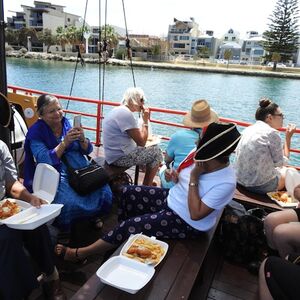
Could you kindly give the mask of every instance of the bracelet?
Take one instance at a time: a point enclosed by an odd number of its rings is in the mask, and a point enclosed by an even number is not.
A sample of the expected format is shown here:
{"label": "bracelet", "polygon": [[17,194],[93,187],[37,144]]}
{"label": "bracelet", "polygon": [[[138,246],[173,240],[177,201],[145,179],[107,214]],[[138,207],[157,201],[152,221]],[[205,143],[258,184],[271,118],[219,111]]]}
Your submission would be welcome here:
{"label": "bracelet", "polygon": [[148,127],[148,124],[144,123],[143,122],[143,126]]}
{"label": "bracelet", "polygon": [[64,140],[63,141],[62,139],[61,144],[65,149],[66,147]]}
{"label": "bracelet", "polygon": [[198,185],[198,183],[191,182],[190,181],[189,186],[193,187],[197,187]]}
{"label": "bracelet", "polygon": [[86,139],[86,138],[83,139],[78,141],[81,143],[85,143]]}

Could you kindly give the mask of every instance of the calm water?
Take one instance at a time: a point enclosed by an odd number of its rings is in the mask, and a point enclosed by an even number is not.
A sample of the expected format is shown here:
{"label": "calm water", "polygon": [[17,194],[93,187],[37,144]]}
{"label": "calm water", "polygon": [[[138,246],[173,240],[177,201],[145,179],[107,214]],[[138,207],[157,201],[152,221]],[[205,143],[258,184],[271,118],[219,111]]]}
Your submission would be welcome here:
{"label": "calm water", "polygon": [[[300,127],[299,111],[300,101],[300,80],[269,78],[193,72],[138,68],[134,70],[137,86],[142,87],[148,100],[148,105],[158,107],[173,109],[188,110],[195,99],[206,98],[213,108],[218,112],[220,116],[254,123],[254,116],[260,97],[268,96],[280,105],[285,115],[285,125],[290,122]],[[7,70],[8,84],[14,85],[56,93],[69,95],[75,66],[75,63],[31,60],[8,58],[7,63]],[[132,86],[133,82],[130,68],[124,67],[106,66],[105,78],[104,100],[119,101],[127,87]],[[84,67],[78,66],[75,82],[72,95],[99,99],[99,65],[88,64]],[[153,131],[163,135],[172,133],[172,129],[156,126]],[[300,138],[294,138],[292,144],[292,148],[300,148]],[[163,119],[166,117],[155,114],[154,119]],[[78,109],[73,103],[69,109]],[[173,121],[181,122],[181,118],[176,120],[175,116]],[[82,105],[79,110],[87,110]],[[300,159],[296,159],[300,165]]]}

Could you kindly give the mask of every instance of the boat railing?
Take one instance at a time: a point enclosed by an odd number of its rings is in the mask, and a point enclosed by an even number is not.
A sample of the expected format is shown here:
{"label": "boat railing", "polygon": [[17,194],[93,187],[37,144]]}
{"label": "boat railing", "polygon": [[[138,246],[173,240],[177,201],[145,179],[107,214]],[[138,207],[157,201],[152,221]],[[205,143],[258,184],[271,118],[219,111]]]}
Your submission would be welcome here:
{"label": "boat railing", "polygon": [[[81,110],[67,109],[63,109],[66,113],[74,115],[81,115],[87,118],[94,120],[94,122],[87,122],[87,124],[83,124],[83,128],[88,131],[94,134],[94,138],[92,138],[93,143],[97,146],[101,146],[102,123],[104,116],[103,111],[104,107],[114,107],[121,104],[117,102],[80,97],[64,95],[54,93],[50,93],[56,96],[60,100],[74,102],[78,102],[95,105],[97,109],[91,110],[90,107],[85,111]],[[152,124],[156,124],[165,127],[182,128],[186,127],[179,122],[171,121],[175,116],[180,117],[186,114],[186,111],[177,110],[171,109],[166,109],[155,107],[149,107],[150,113],[150,120]],[[47,93],[42,91],[9,85],[8,87],[11,92],[15,94],[22,94],[35,96],[37,97],[42,94]],[[225,122],[232,122],[236,124],[241,127],[246,127],[252,124],[251,123],[227,118],[220,117],[220,121]],[[159,119],[154,117],[156,113],[165,115],[169,116],[164,119],[166,120]],[[166,135],[161,135],[161,140],[168,140],[171,138]],[[298,154],[300,153],[300,149],[290,149],[291,152]],[[300,134],[300,129],[296,129],[296,134]],[[283,132],[287,129],[284,127],[279,130]],[[91,124],[95,124],[95,126],[87,126],[88,123]],[[300,170],[300,167],[295,167],[299,170]],[[73,107],[70,104],[69,107]]]}

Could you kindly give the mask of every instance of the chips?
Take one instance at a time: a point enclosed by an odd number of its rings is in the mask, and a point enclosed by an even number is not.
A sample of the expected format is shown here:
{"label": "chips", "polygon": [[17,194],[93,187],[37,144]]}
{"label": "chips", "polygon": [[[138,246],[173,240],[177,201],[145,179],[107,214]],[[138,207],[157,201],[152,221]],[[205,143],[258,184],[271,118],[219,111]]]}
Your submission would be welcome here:
{"label": "chips", "polygon": [[162,246],[157,243],[151,241],[147,239],[141,238],[137,238],[123,254],[127,257],[134,259],[143,263],[152,264],[158,264],[161,258],[164,254],[164,250]]}
{"label": "chips", "polygon": [[276,191],[278,192],[271,193],[270,192],[271,196],[272,197],[278,201],[284,202],[285,203],[289,203],[293,202],[293,200],[291,196],[285,191]]}
{"label": "chips", "polygon": [[0,219],[5,219],[14,215],[20,212],[21,211],[21,207],[16,203],[12,201],[8,200],[5,200],[0,203]]}

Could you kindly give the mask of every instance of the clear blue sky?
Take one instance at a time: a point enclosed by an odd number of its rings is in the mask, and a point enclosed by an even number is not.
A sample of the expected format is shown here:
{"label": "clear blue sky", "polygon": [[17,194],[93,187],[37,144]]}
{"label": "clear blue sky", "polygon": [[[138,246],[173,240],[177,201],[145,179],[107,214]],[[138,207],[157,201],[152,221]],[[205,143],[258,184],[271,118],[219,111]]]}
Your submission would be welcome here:
{"label": "clear blue sky", "polygon": [[[201,30],[214,30],[216,36],[221,36],[230,28],[238,31],[243,35],[250,30],[255,30],[261,33],[267,28],[268,17],[272,12],[275,6],[276,0],[253,0],[249,2],[238,0],[177,0],[153,0],[149,1],[141,0],[124,0],[127,18],[127,22],[129,33],[151,34],[161,36],[166,36],[168,31],[168,25],[172,23],[174,17],[181,20],[187,20],[191,17],[194,17]],[[107,15],[107,23],[125,28],[121,0],[108,0]],[[47,0],[52,3],[65,6],[65,11],[79,15],[83,17],[85,8],[86,0]],[[88,0],[87,22],[91,25],[99,25],[99,0]],[[4,0],[4,8],[6,17],[12,14],[7,11],[22,11],[21,4],[33,6],[34,0]],[[103,6],[102,10],[104,13],[104,6],[105,0],[101,1]],[[104,23],[104,16],[102,16],[102,26]]]}

